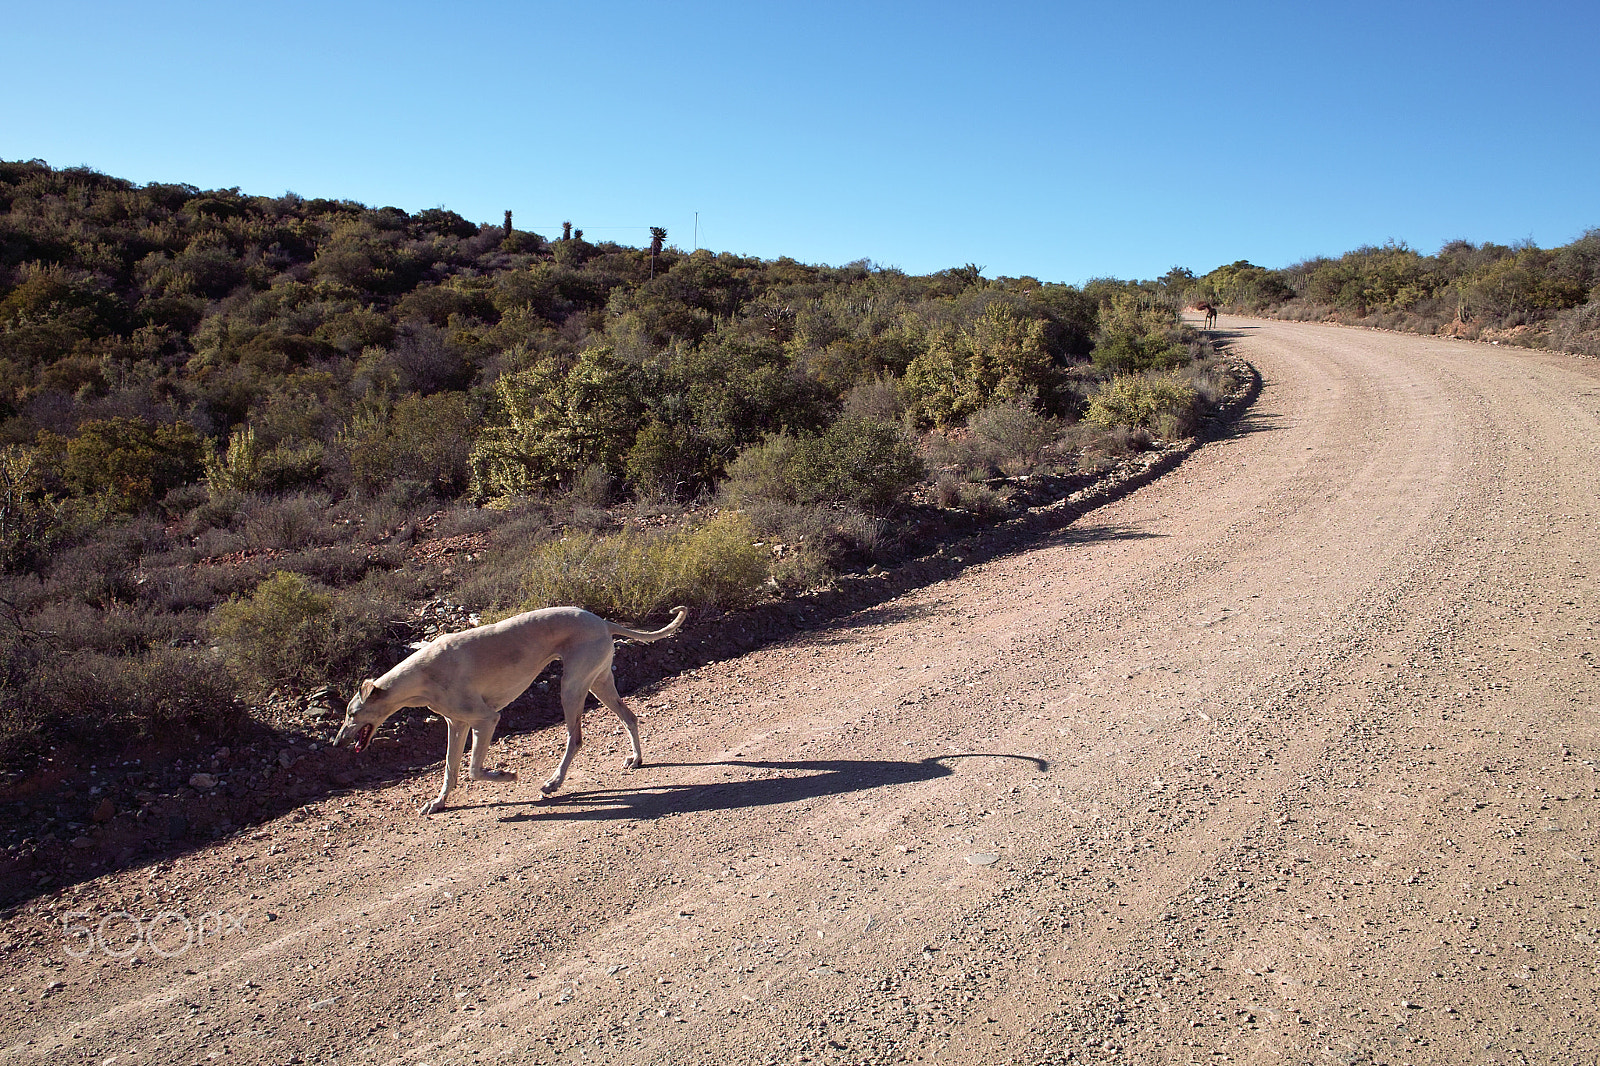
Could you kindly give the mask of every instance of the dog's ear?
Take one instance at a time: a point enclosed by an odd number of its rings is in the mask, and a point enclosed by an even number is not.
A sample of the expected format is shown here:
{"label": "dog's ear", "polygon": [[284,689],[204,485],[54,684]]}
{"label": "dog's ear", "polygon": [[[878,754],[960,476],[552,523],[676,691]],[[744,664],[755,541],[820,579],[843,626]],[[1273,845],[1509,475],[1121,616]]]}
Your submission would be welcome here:
{"label": "dog's ear", "polygon": [[362,680],[360,689],[363,699],[370,699],[373,692],[377,691],[381,692],[382,690],[377,688],[376,682],[370,679]]}

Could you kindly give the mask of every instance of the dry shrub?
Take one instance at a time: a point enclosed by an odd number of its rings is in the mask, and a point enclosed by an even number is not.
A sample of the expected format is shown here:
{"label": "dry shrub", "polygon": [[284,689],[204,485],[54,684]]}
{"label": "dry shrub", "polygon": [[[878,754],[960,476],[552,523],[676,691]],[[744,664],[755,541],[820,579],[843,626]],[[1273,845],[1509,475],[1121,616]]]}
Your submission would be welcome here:
{"label": "dry shrub", "polygon": [[403,601],[381,581],[363,581],[343,594],[293,572],[279,571],[260,583],[249,597],[234,597],[214,611],[213,628],[219,644],[231,664],[260,692],[284,684],[302,688],[325,682],[345,686],[360,678],[392,643],[388,628],[405,612]]}
{"label": "dry shrub", "polygon": [[1208,408],[1214,407],[1221,403],[1228,395],[1235,383],[1232,375],[1228,368],[1213,360],[1202,360],[1193,364],[1184,371],[1186,379],[1194,389],[1200,404]]}
{"label": "dry shrub", "polygon": [[863,418],[886,422],[899,422],[906,413],[906,404],[898,382],[892,377],[880,376],[852,387],[843,398],[841,418]]}
{"label": "dry shrub", "polygon": [[257,550],[287,549],[294,550],[330,543],[334,535],[328,516],[330,501],[326,495],[298,493],[284,497],[254,496],[243,499],[240,504],[241,518],[238,531],[245,546]]}
{"label": "dry shrub", "polygon": [[125,738],[169,736],[178,727],[219,736],[243,723],[246,708],[237,700],[237,684],[214,656],[198,649],[157,647],[132,655],[117,655],[31,640],[14,633],[0,643],[0,757],[8,762],[57,740],[109,745]]}
{"label": "dry shrub", "polygon": [[987,445],[996,465],[1004,472],[1013,474],[1032,470],[1041,459],[1045,450],[1059,438],[1062,427],[1058,420],[1044,416],[1026,405],[995,404],[976,412],[967,424],[975,438]]}
{"label": "dry shrub", "polygon": [[553,534],[550,514],[542,504],[529,504],[516,511],[499,512],[486,508],[483,513],[490,516],[501,514],[506,516],[496,528],[489,548],[470,564],[453,593],[463,605],[485,612],[509,610],[521,602],[525,595],[528,560]]}
{"label": "dry shrub", "polygon": [[85,649],[110,654],[135,654],[149,647],[181,642],[192,634],[188,626],[180,616],[120,603],[112,603],[103,608],[87,605],[80,600],[69,599],[41,605],[29,618],[28,627],[49,635],[56,644],[65,649]]}
{"label": "dry shrub", "polygon": [[567,499],[575,510],[583,508],[606,509],[616,497],[616,480],[603,464],[593,463],[587,466],[574,477],[567,494]]}
{"label": "dry shrub", "polygon": [[580,505],[573,508],[566,520],[566,526],[570,529],[582,530],[593,533],[604,533],[613,529],[617,525],[609,510]]}
{"label": "dry shrub", "polygon": [[256,579],[254,575],[234,567],[177,565],[144,569],[138,584],[139,603],[149,609],[180,614],[187,612],[207,611],[228,597],[245,590]]}
{"label": "dry shrub", "polygon": [[580,606],[608,617],[641,621],[676,604],[728,608],[746,605],[756,598],[768,575],[770,554],[757,541],[748,517],[728,511],[697,527],[669,534],[650,534],[629,530],[604,536],[578,530],[536,548],[526,582],[524,609],[566,604]]}
{"label": "dry shrub", "polygon": [[1086,421],[1075,425],[1068,434],[1068,441],[1082,453],[1081,472],[1096,474],[1110,468],[1109,461],[1126,455],[1147,450],[1153,442],[1152,434],[1146,429],[1121,425],[1102,427]]}
{"label": "dry shrub", "polygon": [[960,489],[966,480],[958,476],[952,471],[944,471],[939,474],[932,487],[931,494],[935,505],[942,508],[952,508],[960,506]]}
{"label": "dry shrub", "polygon": [[505,521],[505,516],[501,513],[477,506],[469,501],[459,502],[447,510],[434,527],[432,535],[438,538],[445,538],[487,532]]}
{"label": "dry shrub", "polygon": [[87,603],[105,606],[115,602],[131,603],[138,599],[137,563],[145,554],[165,548],[165,537],[158,522],[143,518],[131,522],[105,527],[95,531],[91,538],[58,552],[50,561],[47,573],[51,595],[57,598],[75,598]]}
{"label": "dry shrub", "polygon": [[801,545],[792,546],[784,545],[782,551],[774,554],[771,565],[770,580],[773,586],[784,592],[794,594],[830,586],[836,574],[836,570],[826,552],[815,545]]}
{"label": "dry shrub", "polygon": [[964,431],[931,434],[926,444],[932,463],[937,466],[958,468],[968,479],[978,479],[999,474],[1016,475],[1032,471],[1043,461],[1047,450],[1061,437],[1063,426],[1059,420],[1041,415],[1029,406],[1002,402],[974,412]]}
{"label": "dry shrub", "polygon": [[883,545],[886,522],[882,518],[847,507],[817,507],[770,501],[755,502],[745,509],[763,549],[772,555],[771,583],[784,592],[798,592],[829,585],[840,568],[852,563],[864,563],[877,557]]}
{"label": "dry shrub", "polygon": [[1600,300],[1592,300],[1584,305],[1564,310],[1559,313],[1549,335],[1551,345],[1562,350],[1596,357],[1600,357]]}
{"label": "dry shrub", "polygon": [[394,546],[385,545],[374,549],[356,548],[333,548],[317,551],[302,552],[274,559],[273,565],[282,570],[296,573],[332,587],[340,588],[359,582],[371,568],[393,569],[403,561],[403,550]]}
{"label": "dry shrub", "polygon": [[361,522],[362,538],[370,544],[389,538],[410,528],[414,531],[416,522],[430,514],[439,503],[429,486],[421,481],[409,479],[398,479],[387,486],[384,490],[365,505]]}
{"label": "dry shrub", "polygon": [[972,482],[948,472],[941,474],[933,488],[933,497],[936,504],[943,508],[965,510],[984,518],[997,517],[1006,513],[1010,494],[1008,490],[999,490],[981,482]]}

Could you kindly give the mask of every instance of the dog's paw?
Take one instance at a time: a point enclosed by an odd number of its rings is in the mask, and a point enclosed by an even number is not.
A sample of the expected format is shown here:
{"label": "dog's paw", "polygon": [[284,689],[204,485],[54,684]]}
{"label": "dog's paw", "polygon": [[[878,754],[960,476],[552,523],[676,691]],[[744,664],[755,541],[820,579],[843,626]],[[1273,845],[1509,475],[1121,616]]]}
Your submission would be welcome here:
{"label": "dog's paw", "polygon": [[552,778],[541,785],[540,791],[545,795],[550,795],[554,793],[561,787],[562,779]]}
{"label": "dog's paw", "polygon": [[624,762],[624,770],[633,770],[638,768],[644,764],[642,758],[634,756],[628,756]]}
{"label": "dog's paw", "polygon": [[443,798],[439,798],[423,806],[419,812],[419,816],[424,817],[430,816],[444,808],[445,803]]}
{"label": "dog's paw", "polygon": [[518,781],[518,775],[515,771],[495,770],[489,771],[490,776],[493,780],[510,783]]}

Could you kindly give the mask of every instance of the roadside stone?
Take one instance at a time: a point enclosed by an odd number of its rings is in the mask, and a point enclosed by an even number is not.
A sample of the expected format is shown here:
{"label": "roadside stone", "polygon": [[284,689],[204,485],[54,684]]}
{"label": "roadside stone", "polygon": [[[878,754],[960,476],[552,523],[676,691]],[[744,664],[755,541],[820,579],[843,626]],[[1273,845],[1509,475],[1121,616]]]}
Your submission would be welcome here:
{"label": "roadside stone", "polygon": [[106,798],[99,803],[93,812],[91,818],[97,823],[105,823],[111,820],[116,812],[112,799]]}
{"label": "roadside stone", "polygon": [[216,787],[217,779],[214,775],[207,773],[195,773],[189,779],[188,784],[193,788],[199,791],[205,791]]}

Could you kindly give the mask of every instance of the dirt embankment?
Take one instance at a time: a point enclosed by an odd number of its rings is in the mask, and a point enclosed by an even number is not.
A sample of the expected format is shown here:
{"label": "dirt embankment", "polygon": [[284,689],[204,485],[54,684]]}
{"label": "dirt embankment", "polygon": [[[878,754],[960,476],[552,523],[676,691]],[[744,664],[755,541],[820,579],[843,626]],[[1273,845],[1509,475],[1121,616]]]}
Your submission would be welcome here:
{"label": "dirt embankment", "polygon": [[1596,894],[1597,757],[1600,374],[1592,363],[1423,338],[1224,318],[1234,348],[1261,369],[1266,387],[1237,429],[1152,484],[1077,520],[784,640],[698,666],[638,693],[648,766],[625,774],[622,737],[598,714],[562,795],[539,803],[536,784],[558,753],[553,731],[517,735],[494,747],[489,763],[521,771],[517,785],[473,785],[445,815],[414,816],[438,780],[427,773],[323,801],[170,863],[106,875],[4,920],[2,1058],[24,1062],[123,1062],[720,1062],[1587,1062],[1600,1058]]}

